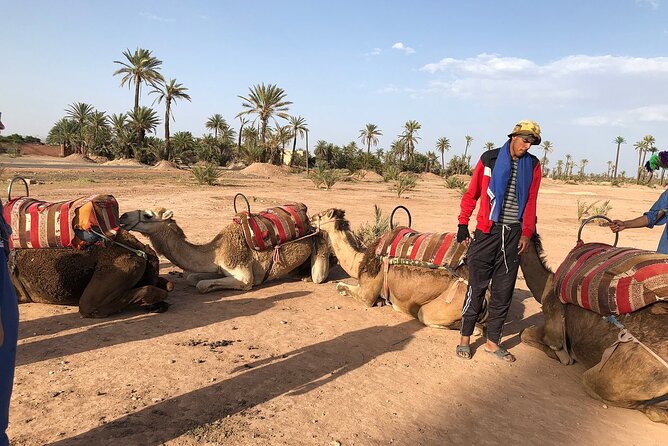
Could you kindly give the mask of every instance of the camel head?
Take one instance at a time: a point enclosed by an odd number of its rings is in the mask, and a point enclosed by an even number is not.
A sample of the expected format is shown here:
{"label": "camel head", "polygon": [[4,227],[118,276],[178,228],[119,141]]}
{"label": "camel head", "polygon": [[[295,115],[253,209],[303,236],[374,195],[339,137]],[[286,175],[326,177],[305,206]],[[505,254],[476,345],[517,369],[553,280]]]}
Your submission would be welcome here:
{"label": "camel head", "polygon": [[162,230],[164,226],[175,222],[172,219],[173,215],[173,211],[162,208],[157,208],[152,210],[137,210],[124,213],[120,218],[120,226],[129,231],[136,231],[145,235],[150,235],[158,231]]}
{"label": "camel head", "polygon": [[341,209],[331,208],[314,215],[309,219],[312,226],[324,232],[333,231],[350,231],[350,226],[349,222],[345,217],[345,211]]}

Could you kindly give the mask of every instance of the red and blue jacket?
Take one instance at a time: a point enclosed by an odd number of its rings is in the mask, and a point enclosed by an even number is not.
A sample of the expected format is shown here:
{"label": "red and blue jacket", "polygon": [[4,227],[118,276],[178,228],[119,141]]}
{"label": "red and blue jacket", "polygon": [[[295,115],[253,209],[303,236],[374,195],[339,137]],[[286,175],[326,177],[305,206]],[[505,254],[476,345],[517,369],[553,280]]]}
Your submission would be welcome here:
{"label": "red and blue jacket", "polygon": [[[490,180],[501,149],[497,148],[483,153],[474,170],[468,189],[461,199],[461,210],[458,218],[459,224],[467,225],[480,197],[480,207],[478,211],[476,228],[485,233],[489,233],[494,223],[490,217],[492,205],[491,201]],[[522,236],[530,237],[535,233],[537,196],[542,176],[542,169],[538,158],[527,152],[524,156],[530,156],[532,169],[531,181],[526,184],[517,183],[517,188],[526,188],[521,193],[527,197],[524,208],[520,208],[520,221],[522,225]],[[502,203],[496,203],[495,206],[502,206]]]}

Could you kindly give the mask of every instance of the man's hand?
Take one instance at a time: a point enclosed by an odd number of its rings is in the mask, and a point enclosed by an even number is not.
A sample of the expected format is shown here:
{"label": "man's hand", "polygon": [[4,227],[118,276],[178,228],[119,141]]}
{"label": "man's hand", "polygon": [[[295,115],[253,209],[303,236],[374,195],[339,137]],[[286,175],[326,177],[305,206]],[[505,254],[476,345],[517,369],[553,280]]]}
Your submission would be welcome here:
{"label": "man's hand", "polygon": [[456,239],[458,243],[461,243],[470,239],[470,235],[468,229],[468,225],[460,224],[458,226],[457,238]]}
{"label": "man's hand", "polygon": [[626,225],[624,221],[618,220],[614,220],[609,226],[611,230],[613,233],[617,233],[625,229],[626,229]]}
{"label": "man's hand", "polygon": [[530,238],[527,236],[522,235],[520,238],[518,245],[518,254],[520,255],[524,254],[527,250],[529,246]]}

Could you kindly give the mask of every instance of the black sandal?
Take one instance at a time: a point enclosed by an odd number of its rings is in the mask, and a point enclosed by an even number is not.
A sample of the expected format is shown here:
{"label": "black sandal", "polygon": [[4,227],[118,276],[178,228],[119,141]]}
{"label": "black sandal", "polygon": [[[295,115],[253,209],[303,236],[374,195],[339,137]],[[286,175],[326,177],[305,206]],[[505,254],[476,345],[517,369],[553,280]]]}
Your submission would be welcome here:
{"label": "black sandal", "polygon": [[460,359],[470,360],[472,356],[471,354],[471,350],[469,345],[457,345],[456,349],[456,353],[457,357],[462,358]]}

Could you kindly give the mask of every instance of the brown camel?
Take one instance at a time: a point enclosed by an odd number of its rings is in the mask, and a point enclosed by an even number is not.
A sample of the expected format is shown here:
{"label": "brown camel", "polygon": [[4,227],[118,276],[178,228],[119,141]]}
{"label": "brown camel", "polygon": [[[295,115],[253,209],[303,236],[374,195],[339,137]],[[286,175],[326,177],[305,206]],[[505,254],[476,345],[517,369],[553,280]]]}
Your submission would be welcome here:
{"label": "brown camel", "polygon": [[115,244],[105,247],[95,247],[85,250],[70,248],[16,249],[10,255],[8,264],[12,281],[17,291],[17,296],[20,303],[32,302],[67,305],[78,305],[80,314],[85,317],[105,317],[134,305],[156,312],[166,311],[167,307],[164,301],[173,285],[158,275],[159,260],[155,252],[148,246],[141,243],[131,234],[123,230],[119,230],[116,239],[120,243],[147,254],[147,258],[141,257],[136,253]]}
{"label": "brown camel", "polygon": [[[387,275],[387,285],[389,289],[389,301],[395,310],[409,314],[416,318],[429,327],[459,329],[461,321],[461,314],[467,286],[468,268],[463,263],[452,273],[444,270],[405,265],[391,265]],[[350,296],[368,307],[374,306],[380,297],[384,282],[383,261],[375,255],[375,251],[380,239],[373,242],[366,250],[361,247],[350,230],[349,222],[345,218],[345,211],[338,209],[328,209],[311,217],[311,223],[326,236],[342,268],[353,278],[358,279],[358,285],[350,285],[340,281],[337,285],[337,290],[341,295]],[[481,327],[477,327],[476,333],[481,334]],[[402,227],[396,227],[393,232],[400,231]]]}
{"label": "brown camel", "polygon": [[[620,343],[601,368],[599,364],[605,350],[617,341],[620,330],[603,319],[601,315],[572,304],[563,304],[553,292],[554,274],[546,264],[540,238],[535,236],[527,252],[521,258],[521,267],[527,284],[537,301],[541,303],[545,321],[544,325],[528,327],[521,334],[522,342],[542,350],[550,357],[568,365],[577,360],[588,368],[583,377],[584,386],[589,395],[610,405],[641,410],[652,420],[668,424],[668,368],[640,345],[634,342]],[[668,358],[668,302],[659,302],[632,313],[617,317],[627,330],[661,358]]]}
{"label": "brown camel", "polygon": [[136,210],[122,214],[120,221],[122,227],[142,233],[147,236],[158,253],[166,257],[177,266],[190,273],[187,278],[188,283],[194,286],[202,293],[223,289],[247,290],[266,281],[284,277],[310,259],[312,280],[316,283],[324,283],[329,273],[329,250],[324,240],[318,235],[283,245],[280,250],[281,262],[273,261],[273,250],[257,251],[250,249],[246,242],[240,225],[232,222],[226,226],[208,244],[196,245],[188,242],[183,231],[172,218],[173,211],[160,208],[155,210]]}

